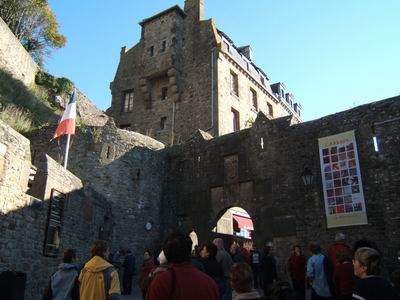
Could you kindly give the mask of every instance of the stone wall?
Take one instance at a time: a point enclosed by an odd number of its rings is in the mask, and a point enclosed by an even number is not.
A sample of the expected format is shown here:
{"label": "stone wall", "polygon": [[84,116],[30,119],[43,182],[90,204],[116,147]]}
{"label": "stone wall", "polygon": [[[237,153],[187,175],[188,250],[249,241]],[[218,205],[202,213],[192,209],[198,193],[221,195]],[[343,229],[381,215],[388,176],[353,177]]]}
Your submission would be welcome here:
{"label": "stone wall", "polygon": [[[88,187],[84,188],[80,180],[49,157],[42,155],[37,157],[37,173],[30,189],[28,191],[28,180],[31,166],[29,141],[9,127],[0,121],[0,232],[0,272],[10,270],[27,273],[27,282],[25,290],[25,299],[32,300],[40,299],[49,277],[56,269],[61,260],[62,252],[67,248],[76,248],[79,261],[85,261],[89,255],[89,246],[92,241],[99,238],[99,228],[109,232],[108,238],[111,242],[112,228],[104,223],[106,217],[112,220],[112,211],[111,204]],[[62,218],[62,227],[60,235],[60,249],[58,257],[48,257],[43,254],[50,195],[53,189],[57,190],[67,195]]]}
{"label": "stone wall", "polygon": [[83,93],[78,90],[76,98],[77,108],[77,113],[82,123],[87,126],[104,126],[108,120],[108,116],[94,105]]}
{"label": "stone wall", "polygon": [[[50,192],[55,189],[68,195],[65,209],[60,249],[77,248],[80,261],[87,259],[89,242],[100,237],[111,241],[112,250],[129,247],[140,260],[142,252],[147,248],[156,250],[167,233],[177,228],[196,233],[201,244],[216,236],[211,231],[220,217],[229,208],[237,206],[246,210],[252,218],[255,228],[254,239],[260,249],[268,242],[273,242],[279,266],[280,277],[285,278],[286,263],[292,244],[299,243],[304,249],[311,240],[318,240],[325,250],[333,241],[336,233],[344,231],[350,244],[361,238],[372,240],[381,248],[388,261],[394,260],[400,247],[399,219],[400,171],[399,147],[400,143],[400,96],[365,105],[317,120],[295,125],[290,116],[271,120],[260,112],[253,127],[215,138],[199,130],[188,143],[164,149],[164,145],[151,138],[134,132],[118,129],[110,118],[104,126],[81,126],[74,137],[67,172],[60,166],[65,140],[49,142],[55,128],[42,129],[30,136],[31,142],[0,122],[0,230],[6,233],[0,237],[0,270],[11,269],[28,273],[27,299],[38,299],[38,286],[42,287],[61,259],[42,256]],[[327,228],[325,215],[319,159],[318,138],[332,135],[350,130],[355,130],[361,172],[367,209],[368,225]],[[314,185],[305,188],[300,177],[306,166],[314,175]],[[28,179],[31,166],[29,146],[38,171],[28,191]],[[373,136],[378,139],[379,151],[374,151]],[[148,232],[144,225],[150,221],[154,227]]]}
{"label": "stone wall", "polygon": [[[117,128],[111,119],[104,127],[93,127],[85,126],[78,129],[71,148],[68,163],[68,169],[79,176],[86,186],[90,187],[99,194],[104,196],[112,205],[113,223],[112,240],[113,238],[112,251],[121,247],[130,249],[137,255],[140,262],[142,252],[147,248],[155,249],[159,247],[163,227],[161,223],[161,202],[163,190],[163,181],[165,177],[165,154],[158,150],[165,148],[163,144],[138,133]],[[62,158],[64,151],[65,140],[61,140],[61,148],[57,142],[48,142],[48,137],[52,135],[52,128],[46,130],[42,130],[36,135],[30,137],[35,154],[45,152],[58,161],[62,162]],[[148,221],[154,224],[151,231],[145,231],[145,225]]]}
{"label": "stone wall", "polygon": [[[260,248],[268,242],[274,242],[282,274],[292,245],[299,242],[304,250],[310,241],[318,240],[324,249],[333,242],[336,233],[343,232],[348,236],[348,241],[351,245],[357,240],[363,238],[375,241],[388,259],[394,261],[400,248],[400,233],[399,229],[400,211],[399,199],[400,191],[400,156],[398,151],[400,140],[400,97],[390,99],[365,105],[333,115],[309,122],[293,125],[290,117],[271,120],[260,113],[253,128],[209,140],[199,133],[189,142],[179,147],[170,148],[169,172],[167,194],[165,199],[176,199],[177,212],[174,220],[189,232],[195,230],[201,244],[211,238],[211,230],[224,211],[231,207],[238,206],[246,210],[253,219],[255,230],[255,240]],[[367,207],[368,225],[327,228],[326,221],[319,158],[318,138],[333,135],[351,130],[355,131],[362,179],[364,186],[364,195]],[[309,188],[305,188],[302,182],[301,175],[305,167],[310,168],[314,176],[314,184]],[[378,137],[380,148],[379,152],[374,152],[373,135]]]}
{"label": "stone wall", "polygon": [[13,76],[15,78],[22,81],[27,86],[31,85],[34,81],[35,77],[38,67],[29,54],[24,48],[19,41],[10,30],[5,22],[0,17],[0,68],[10,72]]}

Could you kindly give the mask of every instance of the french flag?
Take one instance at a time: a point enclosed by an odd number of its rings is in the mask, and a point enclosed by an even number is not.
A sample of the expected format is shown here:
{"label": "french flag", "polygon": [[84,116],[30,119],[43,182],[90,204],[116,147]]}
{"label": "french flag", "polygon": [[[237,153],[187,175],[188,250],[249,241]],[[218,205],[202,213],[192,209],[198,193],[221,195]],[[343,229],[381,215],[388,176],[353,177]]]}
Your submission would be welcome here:
{"label": "french flag", "polygon": [[74,88],[74,90],[70,98],[70,100],[67,107],[64,112],[62,117],[54,134],[53,139],[55,139],[63,135],[73,135],[75,134],[75,130],[76,108],[76,102],[75,98],[76,92],[76,88]]}

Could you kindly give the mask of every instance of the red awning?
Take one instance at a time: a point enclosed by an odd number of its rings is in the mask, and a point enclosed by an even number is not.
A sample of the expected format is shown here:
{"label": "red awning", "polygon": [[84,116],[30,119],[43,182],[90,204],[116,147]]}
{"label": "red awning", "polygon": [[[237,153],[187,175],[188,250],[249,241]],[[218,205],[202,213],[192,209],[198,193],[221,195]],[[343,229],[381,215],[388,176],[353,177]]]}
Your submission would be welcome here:
{"label": "red awning", "polygon": [[239,228],[243,228],[249,230],[254,230],[253,224],[251,219],[241,216],[236,215],[232,215],[233,219],[234,219],[238,222],[238,226]]}

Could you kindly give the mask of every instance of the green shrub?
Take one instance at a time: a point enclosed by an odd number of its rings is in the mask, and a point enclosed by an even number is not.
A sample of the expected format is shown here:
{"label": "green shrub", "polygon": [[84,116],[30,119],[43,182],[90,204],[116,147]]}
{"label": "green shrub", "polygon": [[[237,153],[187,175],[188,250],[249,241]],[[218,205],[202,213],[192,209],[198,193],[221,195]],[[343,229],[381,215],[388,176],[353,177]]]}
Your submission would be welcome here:
{"label": "green shrub", "polygon": [[26,111],[11,104],[4,106],[0,106],[0,119],[17,131],[21,133],[29,132],[32,128],[32,117],[30,113]]}
{"label": "green shrub", "polygon": [[[29,89],[20,81],[15,79],[6,71],[0,69],[0,104],[4,108],[9,105],[13,105],[25,112],[30,114],[32,123],[31,128],[36,128],[41,127],[47,124],[57,123],[60,114],[55,107],[54,108],[49,100],[49,91],[42,86],[34,85]],[[43,76],[38,80],[43,80],[50,78]]]}
{"label": "green shrub", "polygon": [[73,82],[67,78],[62,77],[56,79],[57,85],[57,94],[63,94],[71,91],[73,87]]}
{"label": "green shrub", "polygon": [[35,81],[36,84],[44,87],[48,90],[53,94],[61,94],[66,93],[71,91],[73,87],[73,82],[67,78],[61,77],[62,78],[57,78],[50,74],[41,70],[36,74]]}

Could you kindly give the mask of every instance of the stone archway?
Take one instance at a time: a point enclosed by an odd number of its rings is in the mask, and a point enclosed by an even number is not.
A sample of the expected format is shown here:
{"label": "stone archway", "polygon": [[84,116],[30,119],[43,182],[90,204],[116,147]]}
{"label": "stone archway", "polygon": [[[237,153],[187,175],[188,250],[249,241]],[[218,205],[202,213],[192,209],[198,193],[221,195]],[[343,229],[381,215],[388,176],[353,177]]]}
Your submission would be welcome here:
{"label": "stone archway", "polygon": [[246,249],[249,254],[253,247],[254,237],[254,228],[253,221],[250,215],[246,210],[239,206],[231,206],[221,210],[217,215],[212,223],[212,227],[210,233],[213,238],[221,238],[224,242],[225,248],[229,251],[231,244],[237,244]]}
{"label": "stone archway", "polygon": [[230,207],[223,210],[218,214],[216,223],[212,230],[213,232],[223,234],[231,235],[235,237],[240,237],[244,239],[252,240],[253,236],[254,228],[253,222],[250,216],[246,210],[237,206],[233,206],[235,207]]}

